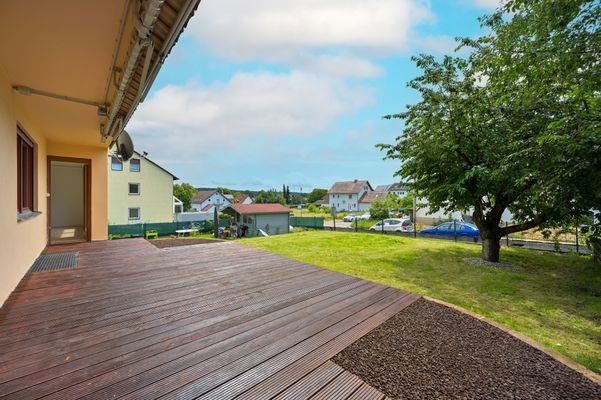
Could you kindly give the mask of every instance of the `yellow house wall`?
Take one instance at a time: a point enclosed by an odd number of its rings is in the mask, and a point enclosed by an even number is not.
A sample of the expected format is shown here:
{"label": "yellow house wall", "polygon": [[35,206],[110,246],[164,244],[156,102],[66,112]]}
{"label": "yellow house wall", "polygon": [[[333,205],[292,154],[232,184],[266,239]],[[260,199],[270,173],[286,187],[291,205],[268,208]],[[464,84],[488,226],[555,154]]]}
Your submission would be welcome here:
{"label": "yellow house wall", "polygon": [[[113,171],[111,167],[110,158],[107,157],[106,167],[109,175],[109,225],[119,225],[133,223],[151,222],[156,223],[173,221],[173,177],[146,159],[140,157],[136,154],[134,158],[140,159],[140,172],[131,172],[129,162],[123,162],[123,171]],[[140,220],[129,220],[128,209],[130,208],[140,207]],[[128,183],[140,183],[140,195],[129,195]]]}
{"label": "yellow house wall", "polygon": [[82,146],[50,142],[47,151],[49,156],[55,156],[88,159],[91,159],[91,163],[92,167],[91,172],[91,226],[92,224],[91,236],[92,240],[106,240],[108,231],[107,224],[107,173],[106,169],[107,157],[106,148],[102,147],[98,147]]}
{"label": "yellow house wall", "polygon": [[[30,119],[26,112],[19,95],[14,92],[3,68],[0,65],[0,166],[2,173],[0,177],[0,228],[3,234],[0,243],[0,305],[2,305],[47,244],[47,156],[52,155],[66,157],[92,159],[92,240],[102,240],[107,238],[107,195],[106,148],[71,145],[47,142],[45,132]],[[17,123],[34,142],[36,157],[35,161],[34,208],[42,214],[24,221],[17,222]]]}
{"label": "yellow house wall", "polygon": [[[0,171],[0,226],[2,233],[2,240],[0,240],[0,306],[4,302],[46,245],[47,237],[46,182],[46,140],[42,133],[27,116],[12,89],[4,70],[0,66]],[[34,184],[34,207],[43,214],[21,222],[17,222],[17,122],[35,143],[36,159],[36,178]]]}

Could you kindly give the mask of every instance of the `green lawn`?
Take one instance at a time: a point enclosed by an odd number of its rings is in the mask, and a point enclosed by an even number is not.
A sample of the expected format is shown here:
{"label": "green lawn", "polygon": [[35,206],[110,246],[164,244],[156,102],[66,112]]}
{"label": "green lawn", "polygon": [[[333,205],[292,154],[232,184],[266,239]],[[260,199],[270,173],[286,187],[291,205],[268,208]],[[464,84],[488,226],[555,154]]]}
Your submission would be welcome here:
{"label": "green lawn", "polygon": [[554,349],[596,372],[601,374],[601,268],[594,266],[590,258],[571,254],[560,254],[515,248],[502,248],[501,259],[515,264],[518,268],[514,271],[500,270],[469,264],[462,261],[465,257],[480,257],[480,245],[448,241],[406,238],[388,235],[318,231],[308,231],[293,234],[243,240],[245,244],[337,271],[449,302],[490,318],[530,337],[547,347]]}

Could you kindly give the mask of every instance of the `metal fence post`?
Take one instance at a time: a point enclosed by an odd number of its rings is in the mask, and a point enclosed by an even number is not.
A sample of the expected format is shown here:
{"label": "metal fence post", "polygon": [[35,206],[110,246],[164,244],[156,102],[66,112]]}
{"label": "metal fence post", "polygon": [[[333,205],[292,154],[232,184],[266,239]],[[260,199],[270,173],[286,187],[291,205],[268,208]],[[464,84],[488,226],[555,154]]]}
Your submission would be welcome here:
{"label": "metal fence post", "polygon": [[577,255],[580,255],[579,250],[579,242],[578,231],[579,229],[577,225],[575,230],[576,240],[576,249]]}
{"label": "metal fence post", "polygon": [[358,232],[358,218],[355,218],[355,232]]}
{"label": "metal fence post", "polygon": [[[510,247],[509,242],[509,233],[506,233],[506,246],[509,247]],[[508,222],[506,220],[505,224],[506,230],[508,226]]]}
{"label": "metal fence post", "polygon": [[381,223],[381,229],[383,235],[385,233],[384,228],[384,221],[382,218]]}
{"label": "metal fence post", "polygon": [[456,222],[457,221],[453,220],[453,227],[454,237],[454,241],[457,242],[456,226]]}

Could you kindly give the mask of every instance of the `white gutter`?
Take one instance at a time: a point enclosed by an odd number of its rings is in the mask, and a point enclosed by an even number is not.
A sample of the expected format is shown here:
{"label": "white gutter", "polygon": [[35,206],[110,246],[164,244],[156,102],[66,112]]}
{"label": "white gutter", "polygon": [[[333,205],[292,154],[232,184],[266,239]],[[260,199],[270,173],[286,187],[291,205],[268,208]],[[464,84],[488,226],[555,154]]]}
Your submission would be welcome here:
{"label": "white gutter", "polygon": [[[136,20],[136,28],[138,32],[138,37],[130,51],[114,102],[111,106],[107,122],[102,133],[101,141],[104,143],[113,129],[113,125],[117,114],[122,105],[123,99],[135,70],[140,53],[143,48],[151,44],[151,29],[159,15],[161,7],[165,0],[150,0],[147,8],[143,16],[141,21]],[[118,136],[121,132],[112,132]],[[128,121],[126,120],[123,125]]]}

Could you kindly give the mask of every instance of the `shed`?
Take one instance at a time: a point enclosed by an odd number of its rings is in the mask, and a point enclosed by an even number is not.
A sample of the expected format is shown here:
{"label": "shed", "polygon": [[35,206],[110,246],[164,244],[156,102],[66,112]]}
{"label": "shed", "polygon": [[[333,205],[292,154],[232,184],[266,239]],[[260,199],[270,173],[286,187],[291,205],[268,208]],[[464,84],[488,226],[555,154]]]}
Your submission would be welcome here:
{"label": "shed", "polygon": [[233,217],[232,222],[240,226],[246,225],[248,228],[248,235],[255,236],[259,229],[270,235],[278,234],[289,233],[290,229],[290,209],[280,204],[264,203],[262,204],[236,204],[226,207],[222,212]]}

